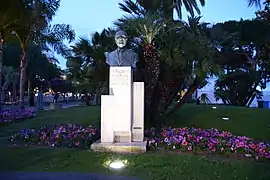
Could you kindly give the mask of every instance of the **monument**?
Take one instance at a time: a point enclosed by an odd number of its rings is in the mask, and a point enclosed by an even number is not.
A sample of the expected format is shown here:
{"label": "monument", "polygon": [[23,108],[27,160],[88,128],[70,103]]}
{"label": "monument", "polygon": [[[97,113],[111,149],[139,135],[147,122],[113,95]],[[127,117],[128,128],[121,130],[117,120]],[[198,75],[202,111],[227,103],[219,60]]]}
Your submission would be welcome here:
{"label": "monument", "polygon": [[138,55],[133,51],[126,48],[127,38],[128,40],[127,34],[123,31],[118,31],[115,36],[115,41],[118,47],[115,51],[109,53],[105,53],[106,57],[106,63],[110,66],[109,77],[109,95],[101,95],[101,139],[91,146],[92,150],[97,151],[108,151],[124,153],[139,153],[146,152],[146,143],[144,140],[144,82],[133,82],[133,73],[136,69],[136,64],[138,60]]}

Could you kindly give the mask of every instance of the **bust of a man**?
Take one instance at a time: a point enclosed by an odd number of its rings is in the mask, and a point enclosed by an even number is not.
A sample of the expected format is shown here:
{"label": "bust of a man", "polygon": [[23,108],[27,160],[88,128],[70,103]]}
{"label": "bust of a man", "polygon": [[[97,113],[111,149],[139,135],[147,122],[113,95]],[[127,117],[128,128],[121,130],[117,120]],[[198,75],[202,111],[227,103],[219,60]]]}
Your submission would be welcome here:
{"label": "bust of a man", "polygon": [[110,66],[130,66],[134,69],[136,68],[136,64],[138,60],[138,56],[133,50],[126,48],[128,37],[126,32],[120,30],[116,32],[115,39],[116,44],[118,47],[117,49],[112,52],[108,53],[105,53],[106,59],[106,63]]}

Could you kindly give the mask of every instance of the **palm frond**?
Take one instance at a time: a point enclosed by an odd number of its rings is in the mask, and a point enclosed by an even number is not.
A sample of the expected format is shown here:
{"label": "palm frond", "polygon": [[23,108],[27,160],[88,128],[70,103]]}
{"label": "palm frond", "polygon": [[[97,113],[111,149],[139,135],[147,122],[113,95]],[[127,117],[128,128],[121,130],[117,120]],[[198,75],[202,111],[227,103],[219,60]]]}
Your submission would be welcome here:
{"label": "palm frond", "polygon": [[145,10],[136,3],[134,1],[130,0],[124,0],[124,2],[123,3],[119,3],[119,8],[125,12],[130,14],[134,14],[140,16],[145,13]]}
{"label": "palm frond", "polygon": [[260,8],[261,6],[261,0],[246,0],[248,4],[249,8],[251,6],[256,6],[254,7]]}
{"label": "palm frond", "polygon": [[[173,0],[174,7],[176,10],[177,14],[180,19],[182,19],[182,7],[184,6],[187,12],[189,12],[191,16],[194,16],[195,15],[194,8],[196,12],[200,15],[200,10],[199,6],[197,2],[198,0]],[[203,6],[205,6],[205,0],[199,0],[200,5]]]}

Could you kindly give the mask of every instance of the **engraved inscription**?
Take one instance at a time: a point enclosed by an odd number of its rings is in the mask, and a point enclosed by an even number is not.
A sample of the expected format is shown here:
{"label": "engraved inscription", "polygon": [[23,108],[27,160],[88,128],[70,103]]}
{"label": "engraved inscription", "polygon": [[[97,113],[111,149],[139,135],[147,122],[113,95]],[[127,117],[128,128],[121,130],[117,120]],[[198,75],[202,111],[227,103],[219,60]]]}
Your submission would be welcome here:
{"label": "engraved inscription", "polygon": [[129,72],[128,70],[114,69],[113,71],[112,69],[110,76],[111,76],[110,79],[111,82],[109,83],[113,86],[119,85],[122,86],[128,86],[129,84]]}

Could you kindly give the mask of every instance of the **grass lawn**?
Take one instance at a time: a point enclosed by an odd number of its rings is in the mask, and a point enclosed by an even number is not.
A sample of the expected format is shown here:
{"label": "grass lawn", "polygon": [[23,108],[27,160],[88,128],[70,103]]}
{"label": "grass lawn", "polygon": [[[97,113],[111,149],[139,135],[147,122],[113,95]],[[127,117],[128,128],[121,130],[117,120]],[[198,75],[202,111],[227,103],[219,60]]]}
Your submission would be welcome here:
{"label": "grass lawn", "polygon": [[[150,152],[136,156],[123,156],[106,153],[94,153],[86,150],[64,149],[50,149],[22,147],[4,147],[6,139],[4,137],[10,136],[13,132],[22,128],[30,128],[39,127],[45,124],[70,123],[99,125],[99,107],[79,107],[73,108],[65,109],[54,112],[42,112],[34,119],[11,124],[0,128],[0,170],[37,171],[69,171],[114,174],[140,177],[143,179],[169,179],[197,179],[201,180],[222,179],[226,180],[235,179],[239,180],[244,179],[270,179],[270,163],[257,163],[252,161],[238,160],[231,159],[227,160],[216,159],[197,156],[178,154],[168,154],[160,152]],[[243,135],[264,140],[270,140],[270,111],[266,109],[252,109],[216,106],[219,107],[214,110],[209,106],[203,106],[185,105],[171,120],[171,124],[175,127],[193,126],[205,128],[217,128],[230,131],[236,134]],[[102,167],[102,163],[112,157],[117,157],[127,159],[129,164],[126,168],[118,172],[114,172]],[[220,118],[226,116],[230,117],[230,121],[225,121]]]}

